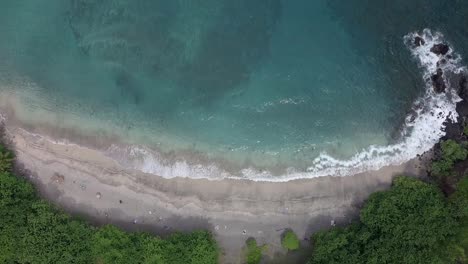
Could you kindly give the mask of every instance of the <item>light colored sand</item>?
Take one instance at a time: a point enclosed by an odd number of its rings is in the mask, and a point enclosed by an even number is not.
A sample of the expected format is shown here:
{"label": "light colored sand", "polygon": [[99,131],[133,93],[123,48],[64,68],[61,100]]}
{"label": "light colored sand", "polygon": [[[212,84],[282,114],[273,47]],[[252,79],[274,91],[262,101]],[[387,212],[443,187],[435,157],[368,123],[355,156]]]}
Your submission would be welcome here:
{"label": "light colored sand", "polygon": [[145,230],[157,233],[166,233],[175,230],[188,230],[207,228],[213,231],[224,252],[222,259],[223,263],[239,263],[244,242],[249,237],[254,237],[261,243],[269,243],[269,255],[281,252],[280,235],[285,228],[291,228],[302,238],[308,238],[312,232],[320,228],[329,227],[332,220],[341,224],[354,218],[358,209],[371,192],[388,188],[394,175],[405,173],[418,176],[424,172],[419,167],[420,161],[413,161],[401,166],[386,167],[378,171],[365,173],[349,177],[322,177],[310,180],[298,180],[284,183],[253,182],[245,180],[195,180],[183,178],[166,179],[153,175],[127,170],[98,150],[73,144],[56,143],[48,137],[30,133],[25,130],[7,122],[7,133],[13,144],[17,154],[17,159],[38,186],[44,196],[71,212],[82,214],[99,223],[115,223],[132,230]]}

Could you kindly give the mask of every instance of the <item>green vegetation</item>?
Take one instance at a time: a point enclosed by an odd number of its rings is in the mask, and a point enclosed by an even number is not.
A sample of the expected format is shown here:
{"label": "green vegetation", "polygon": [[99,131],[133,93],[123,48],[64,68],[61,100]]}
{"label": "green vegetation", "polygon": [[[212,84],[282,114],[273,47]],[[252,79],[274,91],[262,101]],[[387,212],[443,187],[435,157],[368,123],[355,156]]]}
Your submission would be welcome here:
{"label": "green vegetation", "polygon": [[245,263],[248,264],[256,264],[260,263],[262,256],[262,252],[267,249],[266,245],[259,246],[254,238],[249,238],[246,242],[246,259]]}
{"label": "green vegetation", "polygon": [[464,218],[463,222],[461,222],[461,224],[456,236],[452,239],[447,247],[449,254],[451,263],[468,263],[468,219]]}
{"label": "green vegetation", "polygon": [[454,212],[455,216],[459,218],[464,218],[468,217],[468,177],[465,177],[458,183],[456,192],[450,196],[450,201],[452,205]]}
{"label": "green vegetation", "polygon": [[285,249],[290,250],[295,250],[299,248],[300,244],[300,242],[296,234],[291,230],[287,230],[283,235],[282,241],[282,245]]}
{"label": "green vegetation", "polygon": [[465,177],[458,183],[456,192],[452,194],[449,198],[453,212],[453,214],[460,224],[459,229],[456,236],[449,241],[447,248],[450,253],[451,258],[450,258],[453,263],[457,262],[460,263],[468,263],[468,177]]}
{"label": "green vegetation", "polygon": [[[360,214],[360,222],[345,228],[334,228],[329,231],[321,232],[313,236],[314,251],[310,263],[450,263],[454,258],[458,258],[460,254],[454,256],[452,251],[446,249],[449,243],[451,248],[460,247],[459,241],[453,238],[462,233],[460,222],[440,190],[434,185],[426,183],[416,179],[404,177],[398,177],[390,190],[372,194]],[[454,198],[455,203],[465,203]],[[461,240],[466,239],[466,234],[462,234]]]}
{"label": "green vegetation", "polygon": [[465,123],[465,124],[463,128],[463,134],[466,136],[468,136],[468,124]]}
{"label": "green vegetation", "polygon": [[7,172],[11,171],[14,157],[12,153],[11,152],[6,150],[4,146],[0,145],[0,173],[3,172]]}
{"label": "green vegetation", "polygon": [[451,175],[455,162],[466,159],[468,154],[468,150],[463,146],[459,144],[453,140],[447,140],[441,143],[441,156],[439,160],[433,162],[431,168],[431,172],[434,176],[439,177],[447,177]]}
{"label": "green vegetation", "polygon": [[171,263],[176,264],[183,263],[202,264],[217,263],[218,255],[218,248],[210,233],[203,231],[199,231],[188,234],[174,234],[166,239],[162,239],[145,233],[126,233],[115,227],[110,225],[100,228],[96,228],[77,220],[58,210],[48,203],[38,198],[32,185],[26,181],[11,174],[11,163],[13,155],[1,147],[0,153],[0,263],[126,263]]}

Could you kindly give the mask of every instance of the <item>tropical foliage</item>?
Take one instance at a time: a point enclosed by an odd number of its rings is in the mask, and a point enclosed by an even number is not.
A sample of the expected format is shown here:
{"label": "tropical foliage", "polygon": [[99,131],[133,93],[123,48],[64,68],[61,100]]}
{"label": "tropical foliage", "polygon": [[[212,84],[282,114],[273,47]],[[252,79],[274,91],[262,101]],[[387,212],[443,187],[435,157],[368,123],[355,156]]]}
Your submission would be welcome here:
{"label": "tropical foliage", "polygon": [[291,230],[286,230],[284,234],[283,235],[282,241],[282,245],[285,249],[290,250],[295,250],[299,248],[300,244],[300,242],[296,234]]}
{"label": "tropical foliage", "polygon": [[[463,256],[463,247],[466,242],[466,228],[464,229],[460,216],[454,213],[456,207],[463,207],[466,202],[465,192],[456,195],[451,204],[447,201],[440,190],[436,186],[416,179],[405,177],[398,177],[390,190],[372,194],[360,214],[360,222],[344,228],[334,228],[329,231],[321,232],[313,236],[313,257],[309,263],[448,263],[461,260]],[[447,250],[448,246],[453,250]]]}
{"label": "tropical foliage", "polygon": [[459,144],[453,140],[450,139],[445,141],[441,142],[441,157],[437,160],[432,163],[431,170],[431,174],[438,177],[446,177],[451,175],[455,162],[466,159],[468,154],[468,150],[461,144]]}
{"label": "tropical foliage", "polygon": [[245,263],[248,264],[257,264],[261,262],[262,256],[263,251],[266,250],[267,246],[265,245],[259,246],[254,238],[249,238],[246,242],[246,259]]}

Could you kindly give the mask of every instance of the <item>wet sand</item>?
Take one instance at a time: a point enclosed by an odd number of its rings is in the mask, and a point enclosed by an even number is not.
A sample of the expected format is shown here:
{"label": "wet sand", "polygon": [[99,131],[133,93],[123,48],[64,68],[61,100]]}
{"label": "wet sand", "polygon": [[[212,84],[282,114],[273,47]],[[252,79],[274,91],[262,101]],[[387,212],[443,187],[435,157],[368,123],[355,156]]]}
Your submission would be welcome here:
{"label": "wet sand", "polygon": [[322,177],[306,180],[296,180],[282,183],[264,182],[255,182],[247,180],[215,180],[180,178],[166,179],[158,176],[124,168],[117,162],[99,150],[100,144],[96,144],[94,149],[89,141],[87,146],[70,143],[75,142],[72,134],[61,133],[60,141],[53,137],[29,132],[10,119],[5,122],[6,134],[16,153],[19,166],[23,171],[38,187],[42,195],[67,211],[79,215],[97,224],[114,223],[128,230],[142,230],[162,235],[175,231],[188,231],[202,228],[212,230],[222,249],[222,263],[240,263],[242,248],[247,238],[255,237],[259,243],[267,243],[269,247],[267,254],[271,257],[285,252],[281,249],[280,239],[281,233],[287,228],[293,229],[306,245],[311,234],[318,229],[330,227],[333,222],[337,224],[346,223],[356,218],[359,209],[369,194],[389,187],[394,176],[403,174],[415,176],[424,175],[424,160],[416,159],[399,166],[391,166],[353,176],[341,177]]}

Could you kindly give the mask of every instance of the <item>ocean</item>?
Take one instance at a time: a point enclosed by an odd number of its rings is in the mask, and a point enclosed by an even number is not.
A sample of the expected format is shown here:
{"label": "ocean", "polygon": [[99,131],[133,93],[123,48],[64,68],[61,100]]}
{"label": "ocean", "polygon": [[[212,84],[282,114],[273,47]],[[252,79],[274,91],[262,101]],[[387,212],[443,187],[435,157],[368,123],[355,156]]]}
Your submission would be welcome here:
{"label": "ocean", "polygon": [[[18,97],[17,117],[26,123],[68,128],[84,135],[118,139],[103,151],[127,167],[166,177],[223,178],[246,178],[254,180],[280,181],[329,175],[343,176],[404,162],[430,149],[444,133],[443,122],[446,117],[456,118],[455,105],[457,98],[449,88],[446,94],[435,94],[428,78],[437,66],[438,57],[429,52],[430,45],[442,42],[450,44],[452,58],[446,69],[457,72],[463,68],[463,57],[468,54],[468,32],[463,25],[468,14],[468,2],[462,1],[307,0],[203,0],[132,0],[1,0],[0,5],[0,92]],[[425,47],[414,47],[412,40],[417,33],[426,39]]]}

